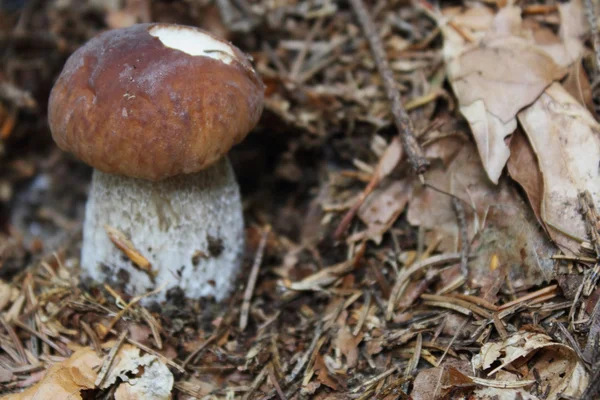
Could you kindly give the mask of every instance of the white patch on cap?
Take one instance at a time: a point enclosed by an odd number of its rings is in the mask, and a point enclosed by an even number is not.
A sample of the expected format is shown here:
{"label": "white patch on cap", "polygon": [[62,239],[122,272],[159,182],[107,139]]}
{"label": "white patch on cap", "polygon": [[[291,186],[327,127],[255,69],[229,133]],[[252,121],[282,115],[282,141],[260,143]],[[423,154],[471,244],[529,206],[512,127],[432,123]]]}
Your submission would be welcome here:
{"label": "white patch on cap", "polygon": [[157,38],[166,46],[186,53],[193,56],[204,56],[219,60],[229,65],[236,57],[232,48],[226,43],[220,41],[202,32],[184,27],[171,27],[158,25],[149,29],[150,35]]}

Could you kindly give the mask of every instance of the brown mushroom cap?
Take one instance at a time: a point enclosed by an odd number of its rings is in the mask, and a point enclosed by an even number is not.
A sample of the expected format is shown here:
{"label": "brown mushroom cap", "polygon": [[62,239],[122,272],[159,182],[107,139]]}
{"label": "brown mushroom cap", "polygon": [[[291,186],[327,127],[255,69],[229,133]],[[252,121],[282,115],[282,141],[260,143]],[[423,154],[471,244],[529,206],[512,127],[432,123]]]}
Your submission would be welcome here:
{"label": "brown mushroom cap", "polygon": [[247,56],[234,46],[197,28],[166,24],[140,24],[127,28],[108,31],[97,36],[71,55],[51,92],[48,113],[53,138],[61,149],[71,152],[83,161],[104,172],[152,180],[158,180],[184,173],[192,173],[207,167],[225,155],[233,145],[241,141],[258,122],[263,107],[264,85],[252,67]]}

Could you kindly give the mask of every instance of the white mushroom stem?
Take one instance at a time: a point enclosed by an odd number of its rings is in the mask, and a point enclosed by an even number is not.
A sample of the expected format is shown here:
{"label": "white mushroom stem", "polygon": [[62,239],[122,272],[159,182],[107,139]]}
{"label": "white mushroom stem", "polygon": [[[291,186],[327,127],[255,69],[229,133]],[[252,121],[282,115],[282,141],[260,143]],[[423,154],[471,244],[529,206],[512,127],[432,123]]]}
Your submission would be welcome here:
{"label": "white mushroom stem", "polygon": [[[95,170],[87,206],[83,232],[82,265],[83,272],[96,281],[108,283],[121,288],[130,295],[140,295],[166,285],[158,295],[151,296],[155,300],[164,300],[167,289],[180,287],[187,298],[213,296],[219,301],[230,293],[241,262],[244,244],[243,219],[239,190],[229,161],[224,158],[213,166],[194,174],[179,176],[156,182],[108,174]],[[150,271],[146,271],[135,264],[109,237],[106,227],[115,229],[128,237],[136,251],[150,262]]]}

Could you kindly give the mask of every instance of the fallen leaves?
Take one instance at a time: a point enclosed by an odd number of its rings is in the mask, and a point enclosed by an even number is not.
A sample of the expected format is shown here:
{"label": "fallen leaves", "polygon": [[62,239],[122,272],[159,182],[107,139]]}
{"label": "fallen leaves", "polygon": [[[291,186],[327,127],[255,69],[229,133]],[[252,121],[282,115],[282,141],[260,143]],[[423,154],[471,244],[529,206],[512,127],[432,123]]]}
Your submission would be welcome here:
{"label": "fallen leaves", "polygon": [[[485,371],[488,377],[501,372],[505,372],[502,380],[507,380],[512,376],[518,388],[517,374],[523,376],[523,380],[530,380],[529,384],[536,382],[547,395],[548,400],[558,399],[559,395],[563,395],[576,397],[581,396],[587,385],[588,375],[583,365],[578,359],[574,350],[567,346],[553,341],[550,337],[542,333],[536,332],[520,331],[508,337],[505,341],[485,343],[478,354],[473,359],[473,365],[476,369]],[[484,385],[495,388],[500,393],[505,389],[491,384]]]}
{"label": "fallen leaves", "polygon": [[[136,347],[129,345],[125,345],[120,348],[115,357],[116,361],[109,371],[107,376],[101,383],[99,388],[104,389],[116,384],[115,400],[167,400],[171,398],[171,392],[174,381],[173,376],[167,367],[156,356],[148,354],[140,355],[140,350]],[[9,400],[60,399],[82,399],[81,392],[98,388],[95,383],[98,377],[98,371],[103,363],[103,359],[98,356],[95,351],[89,348],[84,348],[77,351],[69,358],[50,367],[42,380],[33,386],[20,393],[4,397]]]}
{"label": "fallen leaves", "polygon": [[535,192],[540,190],[540,184],[525,188],[530,199],[541,198],[540,217],[554,241],[565,251],[574,254],[578,254],[581,241],[586,238],[586,228],[582,217],[578,209],[578,194],[586,190],[596,199],[600,199],[600,172],[598,168],[600,161],[600,126],[586,108],[569,95],[560,84],[552,84],[533,105],[519,114],[519,119],[528,138],[537,160],[537,165],[533,164],[530,158],[517,166],[521,170],[539,168],[543,179],[543,193]]}
{"label": "fallen leaves", "polygon": [[53,398],[60,399],[82,399],[81,395],[81,391],[95,388],[94,382],[97,375],[95,369],[100,366],[101,361],[93,350],[89,349],[77,350],[69,359],[54,365],[48,369],[43,379],[35,385],[20,393],[6,396],[5,398],[9,400],[20,400],[49,399]]}
{"label": "fallen leaves", "polygon": [[[566,24],[560,39],[551,32],[531,23],[525,26],[521,17],[521,8],[514,6],[501,8],[491,21],[488,15],[484,23],[474,24],[471,18],[460,18],[455,9],[445,11],[452,23],[442,25],[445,40],[444,54],[448,76],[459,102],[461,112],[470,125],[484,167],[490,180],[497,184],[510,154],[508,138],[517,127],[516,113],[530,105],[551,84],[564,76],[567,71],[565,67],[577,60],[581,52],[581,44],[577,36],[580,32]],[[577,12],[565,7],[564,19],[572,20],[571,15]]]}

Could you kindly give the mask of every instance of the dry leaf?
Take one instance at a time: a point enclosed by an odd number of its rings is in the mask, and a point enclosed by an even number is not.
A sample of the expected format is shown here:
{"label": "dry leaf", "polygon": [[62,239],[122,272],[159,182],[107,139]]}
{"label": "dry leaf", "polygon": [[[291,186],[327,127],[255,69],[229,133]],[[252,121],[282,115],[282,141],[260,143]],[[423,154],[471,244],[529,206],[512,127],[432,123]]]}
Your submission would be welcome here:
{"label": "dry leaf", "polygon": [[131,379],[119,385],[115,393],[115,400],[167,400],[171,399],[171,391],[174,383],[174,379],[167,366],[158,360],[158,358],[152,356],[155,360],[144,366],[142,375],[138,378]]}
{"label": "dry leaf", "polygon": [[523,389],[506,389],[487,387],[475,390],[473,394],[477,400],[513,400],[517,399],[524,400],[539,400],[539,398],[529,393]]}
{"label": "dry leaf", "polygon": [[411,193],[411,185],[406,181],[394,181],[390,185],[383,189],[375,190],[360,207],[358,213],[359,218],[367,225],[367,229],[348,238],[348,241],[355,242],[367,238],[377,244],[380,244],[384,233],[388,231],[405,208]]}
{"label": "dry leaf", "polygon": [[357,366],[359,353],[358,346],[363,338],[363,333],[355,336],[351,333],[349,328],[346,326],[341,326],[338,331],[336,336],[333,342],[335,348],[339,350],[346,358],[346,364],[348,368],[353,368]]}
{"label": "dry leaf", "polygon": [[[472,239],[481,226],[485,214],[491,205],[504,203],[512,195],[507,189],[507,185],[496,186],[491,183],[482,168],[480,159],[475,146],[467,141],[456,156],[449,164],[447,168],[440,162],[433,162],[425,177],[427,183],[448,193],[452,193],[463,201],[468,227],[469,238]],[[442,238],[439,249],[449,251],[455,251],[458,247],[458,234],[459,230],[455,212],[451,204],[450,196],[420,185],[416,183],[409,205],[407,217],[410,223],[431,230],[430,236]],[[445,140],[439,140],[435,145],[444,146]],[[476,214],[473,209],[477,210]]]}
{"label": "dry leaf", "polygon": [[532,106],[519,114],[519,119],[536,155],[544,183],[544,190],[541,211],[541,218],[548,227],[551,237],[563,250],[577,254],[579,250],[579,242],[565,234],[586,239],[586,231],[582,216],[578,210],[577,194],[587,189],[597,202],[600,197],[600,174],[598,167],[600,160],[600,126],[589,112],[565,91],[561,84],[552,84]]}
{"label": "dry leaf", "polygon": [[[472,287],[486,288],[483,292],[487,293],[490,288],[496,285],[498,277],[507,274],[507,279],[510,279],[513,290],[520,291],[548,282],[554,278],[554,262],[550,257],[556,253],[556,249],[539,227],[533,214],[519,197],[513,187],[505,189],[513,195],[505,203],[490,206],[485,219],[485,226],[475,239],[471,249],[476,258],[469,263],[469,276]],[[491,271],[494,265],[493,258],[503,270]]]}
{"label": "dry leaf", "polygon": [[340,239],[348,227],[350,223],[361,206],[367,198],[377,187],[384,178],[389,175],[398,164],[402,158],[403,150],[401,143],[398,136],[395,136],[392,140],[381,157],[370,181],[361,194],[356,202],[345,215],[339,225],[334,234],[335,239]]}
{"label": "dry leaf", "polygon": [[81,399],[80,391],[84,390],[93,389],[97,374],[96,369],[100,367],[102,361],[93,350],[86,348],[76,352],[68,359],[60,363],[55,364],[47,370],[43,379],[35,385],[20,393],[3,397],[8,400],[26,400],[49,399]]}
{"label": "dry leaf", "polygon": [[521,185],[527,196],[530,205],[537,219],[542,226],[547,229],[541,217],[541,211],[544,186],[543,177],[539,168],[535,154],[532,147],[524,133],[519,128],[515,133],[511,141],[510,150],[511,154],[507,166],[511,178]]}
{"label": "dry leaf", "polygon": [[509,336],[504,342],[489,342],[484,344],[479,354],[474,356],[472,362],[475,369],[487,370],[498,363],[500,364],[486,373],[488,377],[509,366],[517,368],[524,363],[528,364],[528,374],[522,380],[536,380],[532,371],[535,369],[539,375],[541,387],[551,386],[547,399],[552,400],[557,399],[559,394],[576,397],[580,396],[587,386],[588,374],[575,353],[569,346],[553,342],[551,338],[545,334],[536,332],[521,331]]}
{"label": "dry leaf", "polygon": [[580,60],[572,64],[569,73],[563,84],[563,86],[569,94],[577,100],[581,105],[585,106],[590,113],[596,118],[596,113],[593,101],[592,89],[587,75],[583,67],[582,61]]}
{"label": "dry leaf", "polygon": [[141,356],[139,348],[129,345],[124,345],[118,352],[113,365],[103,382],[101,388],[105,389],[117,382],[118,378],[122,382],[117,390],[122,397],[119,399],[151,399],[156,400],[169,399],[174,382],[174,378],[169,370],[156,356],[148,354]]}
{"label": "dry leaf", "polygon": [[460,360],[448,359],[440,366],[434,368],[424,369],[419,372],[415,379],[412,391],[410,394],[412,399],[417,400],[427,400],[443,398],[443,396],[448,394],[451,390],[459,387],[472,386],[472,383],[468,376],[471,372],[469,362]]}
{"label": "dry leaf", "polygon": [[[507,139],[516,127],[516,115],[518,111],[530,104],[539,96],[548,85],[565,75],[564,63],[569,63],[573,61],[571,53],[565,56],[567,49],[566,43],[559,40],[546,47],[535,42],[535,33],[523,27],[520,7],[509,6],[501,9],[488,24],[473,25],[469,19],[454,17],[451,23],[442,27],[444,34],[444,56],[446,61],[448,76],[460,104],[460,111],[469,123],[485,169],[490,180],[497,183],[510,154]],[[465,36],[472,38],[474,44],[466,40]]]}

